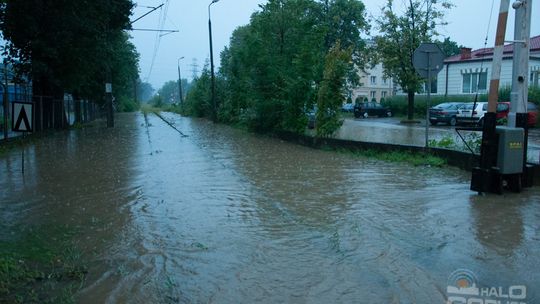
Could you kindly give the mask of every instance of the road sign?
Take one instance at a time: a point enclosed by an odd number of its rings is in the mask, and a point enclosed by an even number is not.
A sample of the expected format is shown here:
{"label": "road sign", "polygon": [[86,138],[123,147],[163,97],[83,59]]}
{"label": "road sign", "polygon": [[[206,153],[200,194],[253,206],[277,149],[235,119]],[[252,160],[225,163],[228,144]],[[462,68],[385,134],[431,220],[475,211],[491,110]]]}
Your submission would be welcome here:
{"label": "road sign", "polygon": [[442,70],[445,56],[444,54],[438,45],[434,43],[423,43],[413,52],[413,65],[417,72],[420,76],[426,79],[430,78],[432,79],[436,77],[438,73]]}
{"label": "road sign", "polygon": [[12,131],[21,132],[33,132],[33,104],[24,102],[12,102],[12,115],[11,119],[12,123]]}

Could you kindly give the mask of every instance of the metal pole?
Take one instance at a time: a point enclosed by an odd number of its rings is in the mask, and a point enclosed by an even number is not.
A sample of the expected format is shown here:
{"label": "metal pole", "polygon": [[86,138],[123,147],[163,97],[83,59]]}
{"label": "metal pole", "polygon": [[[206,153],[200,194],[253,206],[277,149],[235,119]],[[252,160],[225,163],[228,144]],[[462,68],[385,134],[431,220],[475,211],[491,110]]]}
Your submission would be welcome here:
{"label": "metal pole", "polygon": [[25,157],[24,148],[24,143],[26,131],[25,133],[24,131],[22,136],[23,138],[23,145],[21,151],[22,149],[22,173],[24,176],[24,161],[25,163],[24,155]]}
{"label": "metal pole", "polygon": [[515,24],[513,52],[513,70],[511,100],[511,104],[509,118],[509,126],[526,128],[527,103],[528,95],[528,70],[530,51],[529,52],[530,40],[530,25],[532,0],[515,1],[512,6],[516,10],[515,17]]}
{"label": "metal pole", "polygon": [[430,104],[431,84],[431,52],[426,53],[427,57],[428,75],[427,86],[428,94],[427,92],[426,111],[426,126],[425,143],[425,147],[429,149],[429,110]]}
{"label": "metal pole", "polygon": [[532,186],[532,180],[529,176],[529,169],[527,165],[528,135],[528,115],[527,111],[528,93],[529,66],[530,46],[530,29],[532,5],[532,0],[524,0],[520,1],[515,1],[512,6],[516,10],[515,17],[515,21],[513,61],[511,104],[508,122],[511,127],[523,128],[524,132],[523,147],[523,170],[522,181],[525,187]]}
{"label": "metal pole", "polygon": [[4,119],[4,139],[8,139],[8,131],[9,123],[8,125],[9,113],[9,103],[8,86],[7,69],[7,65],[4,61],[4,78],[5,84],[3,84],[3,88],[4,90],[3,95]]}
{"label": "metal pole", "polygon": [[214,66],[213,55],[212,34],[211,20],[210,9],[211,5],[219,1],[220,0],[212,0],[212,1],[208,6],[208,14],[209,18],[208,22],[209,30],[209,38],[210,52],[211,74],[211,89],[212,111],[212,118],[213,122],[217,122],[217,109],[215,97],[215,83]]}
{"label": "metal pole", "polygon": [[182,84],[181,73],[180,64],[180,60],[184,58],[185,57],[182,57],[178,59],[178,77],[179,95],[179,101],[181,106],[183,106],[183,99]]}
{"label": "metal pole", "polygon": [[109,70],[107,73],[106,93],[107,113],[107,127],[109,128],[113,128],[114,126],[114,115],[113,108],[112,91],[111,74]]}

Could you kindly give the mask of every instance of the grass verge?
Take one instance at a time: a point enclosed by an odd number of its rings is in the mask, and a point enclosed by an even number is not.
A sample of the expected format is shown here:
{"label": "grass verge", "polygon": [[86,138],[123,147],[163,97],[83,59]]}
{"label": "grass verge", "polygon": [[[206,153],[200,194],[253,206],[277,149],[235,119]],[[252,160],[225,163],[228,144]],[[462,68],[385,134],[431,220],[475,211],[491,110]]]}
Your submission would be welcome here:
{"label": "grass verge", "polygon": [[356,157],[368,158],[375,159],[387,162],[402,163],[407,163],[415,166],[438,167],[443,167],[447,165],[447,163],[445,159],[432,155],[428,153],[415,153],[407,151],[381,151],[372,149],[364,150],[354,150],[340,149],[324,148],[324,150],[336,151],[343,153],[351,154]]}
{"label": "grass verge", "polygon": [[76,231],[68,226],[40,226],[17,231],[14,239],[6,240],[0,240],[0,303],[75,303],[74,295],[81,287],[88,269],[82,262],[81,254],[76,247],[74,242]]}

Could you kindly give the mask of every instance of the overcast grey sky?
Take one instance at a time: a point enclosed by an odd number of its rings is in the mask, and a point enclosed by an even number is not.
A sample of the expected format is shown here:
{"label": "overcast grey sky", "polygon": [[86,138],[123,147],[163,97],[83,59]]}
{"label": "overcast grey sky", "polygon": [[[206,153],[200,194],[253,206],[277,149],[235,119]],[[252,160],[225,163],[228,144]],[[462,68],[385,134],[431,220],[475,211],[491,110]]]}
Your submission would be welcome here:
{"label": "overcast grey sky", "polygon": [[[209,56],[208,23],[208,5],[212,0],[136,0],[138,6],[134,11],[133,19],[142,15],[150,9],[143,6],[155,7],[165,2],[163,7],[133,24],[134,29],[148,28],[153,29],[160,28],[178,30],[180,32],[168,34],[158,38],[159,34],[151,32],[132,31],[132,40],[141,56],[140,61],[141,78],[151,83],[155,89],[159,89],[166,81],[178,79],[177,64],[179,57],[185,57],[181,62],[181,73],[183,78],[191,78],[193,58],[197,60],[200,72],[205,61]],[[458,43],[475,49],[483,47],[488,29],[490,14],[492,14],[488,37],[488,47],[493,47],[500,0],[454,0],[455,7],[448,11],[445,19],[449,24],[439,29],[443,37],[448,37]],[[267,0],[221,0],[211,6],[212,26],[213,30],[214,60],[217,67],[219,63],[219,54],[228,43],[233,30],[239,26],[247,24],[252,13],[259,9],[259,4],[265,4]],[[534,1],[531,29],[531,36],[540,35],[540,12],[538,1]],[[387,1],[381,0],[364,0],[369,17],[379,16],[381,6]],[[514,11],[510,7],[510,11],[506,39],[513,40],[514,16]],[[395,5],[399,6],[404,0],[397,0]]]}

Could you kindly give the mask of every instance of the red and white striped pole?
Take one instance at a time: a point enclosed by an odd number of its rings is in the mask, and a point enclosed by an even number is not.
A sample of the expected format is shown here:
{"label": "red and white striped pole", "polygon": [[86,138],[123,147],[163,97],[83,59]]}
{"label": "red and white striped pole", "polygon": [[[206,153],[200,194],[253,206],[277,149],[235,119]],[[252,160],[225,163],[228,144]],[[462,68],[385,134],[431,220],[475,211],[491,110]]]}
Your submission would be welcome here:
{"label": "red and white striped pole", "polygon": [[500,11],[498,20],[493,59],[492,66],[492,71],[489,89],[488,104],[488,112],[484,115],[480,161],[479,167],[473,168],[471,184],[471,190],[476,191],[480,193],[485,192],[502,193],[502,177],[499,171],[494,169],[497,164],[498,144],[496,130],[496,112],[503,54],[506,28],[510,0],[501,0]]}
{"label": "red and white striped pole", "polygon": [[496,113],[497,104],[498,100],[498,94],[500,83],[501,67],[502,63],[504,46],[506,30],[509,6],[510,0],[501,0],[501,2],[498,20],[497,27],[495,43],[490,84],[489,88],[488,105],[488,112]]}

